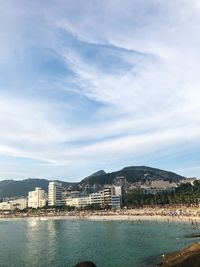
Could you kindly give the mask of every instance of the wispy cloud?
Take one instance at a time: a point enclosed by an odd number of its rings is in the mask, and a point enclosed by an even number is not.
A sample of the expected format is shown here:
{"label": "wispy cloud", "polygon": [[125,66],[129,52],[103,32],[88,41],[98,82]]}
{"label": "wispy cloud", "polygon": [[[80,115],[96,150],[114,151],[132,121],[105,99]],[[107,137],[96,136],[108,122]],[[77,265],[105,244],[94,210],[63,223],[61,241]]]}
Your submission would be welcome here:
{"label": "wispy cloud", "polygon": [[[157,165],[156,154],[164,158],[167,152],[168,156],[187,154],[198,151],[200,136],[200,107],[199,103],[200,93],[199,87],[200,59],[199,44],[200,6],[196,0],[167,2],[159,1],[96,1],[67,1],[29,2],[21,0],[16,3],[6,2],[1,5],[0,16],[1,33],[0,56],[0,155],[5,158],[2,172],[6,172],[9,178],[14,172],[41,176],[57,174],[66,178],[81,177],[83,173],[74,170],[77,165],[89,172],[97,168],[102,164],[105,168],[112,168],[121,162],[131,161],[145,164],[151,155],[155,159],[152,163]],[[188,165],[183,167],[188,169],[195,164],[188,160]],[[19,166],[13,165],[13,160],[17,162],[20,157]],[[170,164],[175,169],[174,162]],[[20,169],[24,163],[24,170]]]}

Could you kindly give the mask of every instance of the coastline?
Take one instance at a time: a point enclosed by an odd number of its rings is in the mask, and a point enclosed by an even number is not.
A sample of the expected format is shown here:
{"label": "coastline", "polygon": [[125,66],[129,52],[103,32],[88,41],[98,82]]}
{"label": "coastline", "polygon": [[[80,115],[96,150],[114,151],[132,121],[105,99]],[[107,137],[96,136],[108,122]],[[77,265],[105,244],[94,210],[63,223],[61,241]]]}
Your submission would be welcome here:
{"label": "coastline", "polygon": [[90,212],[86,211],[74,212],[48,212],[42,213],[37,211],[36,213],[29,213],[3,214],[0,215],[0,221],[15,220],[27,220],[31,219],[40,220],[78,220],[101,221],[149,221],[166,222],[170,223],[174,222],[178,223],[179,222],[192,224],[197,226],[200,225],[200,208],[195,208],[173,209],[167,209],[153,208],[151,209],[135,209],[123,211],[115,211],[117,212],[109,211],[98,211]]}

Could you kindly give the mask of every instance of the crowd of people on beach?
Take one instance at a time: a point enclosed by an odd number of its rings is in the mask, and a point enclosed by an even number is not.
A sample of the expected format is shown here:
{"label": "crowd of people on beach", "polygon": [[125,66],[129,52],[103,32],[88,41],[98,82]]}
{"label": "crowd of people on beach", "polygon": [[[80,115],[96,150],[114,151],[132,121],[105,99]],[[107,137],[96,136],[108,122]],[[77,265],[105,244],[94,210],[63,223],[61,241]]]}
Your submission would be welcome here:
{"label": "crowd of people on beach", "polygon": [[50,211],[46,210],[38,210],[26,212],[15,211],[15,212],[0,212],[0,218],[21,218],[40,217],[38,218],[45,217],[61,217],[81,219],[102,218],[109,219],[107,218],[128,219],[132,219],[141,217],[150,218],[156,218],[160,217],[165,218],[173,218],[182,219],[186,218],[191,220],[191,223],[195,219],[200,220],[200,208],[192,207],[170,207],[166,208],[154,207],[150,207],[146,208],[127,209],[117,210],[109,210],[87,211],[77,211],[79,210],[71,211],[62,211],[54,210]]}

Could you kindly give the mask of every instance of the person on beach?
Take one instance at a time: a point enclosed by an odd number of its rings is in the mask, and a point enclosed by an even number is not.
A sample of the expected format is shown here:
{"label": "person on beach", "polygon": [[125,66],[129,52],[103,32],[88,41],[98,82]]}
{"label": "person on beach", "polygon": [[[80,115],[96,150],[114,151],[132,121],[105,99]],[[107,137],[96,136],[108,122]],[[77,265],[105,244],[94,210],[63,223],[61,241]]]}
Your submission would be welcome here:
{"label": "person on beach", "polygon": [[87,261],[83,261],[85,262],[81,262],[75,265],[74,267],[97,267],[93,262]]}

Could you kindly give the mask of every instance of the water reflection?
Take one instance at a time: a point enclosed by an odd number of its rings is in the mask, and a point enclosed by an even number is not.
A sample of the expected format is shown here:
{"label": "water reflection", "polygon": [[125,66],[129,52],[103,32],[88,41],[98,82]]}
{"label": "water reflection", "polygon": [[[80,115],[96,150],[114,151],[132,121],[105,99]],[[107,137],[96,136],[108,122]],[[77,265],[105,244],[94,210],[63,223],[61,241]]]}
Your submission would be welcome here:
{"label": "water reflection", "polygon": [[42,222],[38,219],[29,219],[28,221],[27,219],[27,224],[25,230],[26,237],[25,250],[25,259],[24,259],[27,266],[31,263],[29,262],[31,258],[34,259],[34,264],[37,266],[41,266],[40,264],[43,259],[43,255],[41,254],[45,253],[44,241],[45,237],[45,230],[44,223]]}
{"label": "water reflection", "polygon": [[38,225],[39,219],[28,219],[27,222],[27,226],[30,227],[34,227]]}

